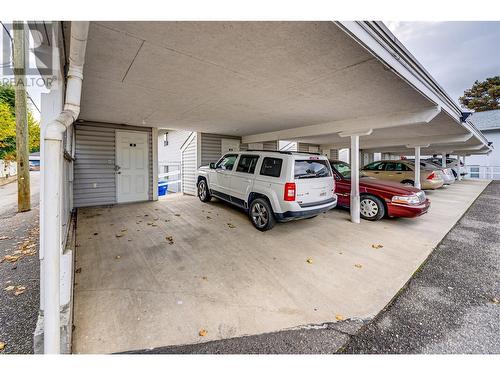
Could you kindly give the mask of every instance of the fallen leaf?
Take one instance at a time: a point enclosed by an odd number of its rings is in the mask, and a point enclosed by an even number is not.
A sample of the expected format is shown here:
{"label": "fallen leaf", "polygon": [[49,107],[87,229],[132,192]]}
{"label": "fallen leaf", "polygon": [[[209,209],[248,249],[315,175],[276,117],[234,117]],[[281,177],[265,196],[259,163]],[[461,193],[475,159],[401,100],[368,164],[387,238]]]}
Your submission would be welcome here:
{"label": "fallen leaf", "polygon": [[154,222],[155,221],[159,220],[159,218],[153,218]]}
{"label": "fallen leaf", "polygon": [[75,273],[81,273],[82,269],[81,266],[79,269],[78,267],[75,271]]}
{"label": "fallen leaf", "polygon": [[8,286],[5,288],[3,289],[6,291],[11,291],[15,289],[15,286],[11,285],[9,286]]}
{"label": "fallen leaf", "polygon": [[169,222],[170,220],[169,219],[165,219],[165,222]]}
{"label": "fallen leaf", "polygon": [[210,216],[206,216],[207,219],[211,219],[211,217]]}
{"label": "fallen leaf", "polygon": [[494,297],[494,298],[491,299],[491,302],[494,304],[500,304],[500,300],[498,300],[498,299]]}
{"label": "fallen leaf", "polygon": [[174,216],[178,216],[178,217],[182,215],[177,213],[175,214],[174,215]]}
{"label": "fallen leaf", "polygon": [[378,249],[383,248],[383,245],[379,244],[372,244],[371,247],[375,249]]}
{"label": "fallen leaf", "polygon": [[166,236],[166,239],[169,243],[171,245],[174,243],[173,238],[173,236]]}
{"label": "fallen leaf", "polygon": [[207,335],[208,332],[204,329],[201,329],[199,332],[199,336],[203,336],[202,337]]}
{"label": "fallen leaf", "polygon": [[133,240],[131,239],[127,239],[127,241],[131,242]]}
{"label": "fallen leaf", "polygon": [[122,230],[121,228],[121,232],[126,232],[127,230],[127,228],[123,228]]}
{"label": "fallen leaf", "polygon": [[16,286],[14,293],[15,296],[17,296],[24,293],[26,289],[26,287],[24,286]]}
{"label": "fallen leaf", "polygon": [[206,281],[208,281],[208,277],[207,276],[203,276],[202,279]]}
{"label": "fallen leaf", "polygon": [[232,229],[237,228],[231,223],[227,223],[228,227]]}
{"label": "fallen leaf", "polygon": [[360,264],[355,264],[354,266],[357,268],[362,268],[362,265]]}
{"label": "fallen leaf", "polygon": [[310,264],[314,263],[313,262],[312,258],[307,258],[306,262]]}
{"label": "fallen leaf", "polygon": [[95,236],[98,235],[98,232],[96,232],[92,234]]}
{"label": "fallen leaf", "polygon": [[120,259],[121,257],[122,256],[119,255],[115,256],[115,259]]}
{"label": "fallen leaf", "polygon": [[117,238],[122,237],[125,235],[123,233],[119,233],[115,235]]}
{"label": "fallen leaf", "polygon": [[19,255],[6,255],[5,257],[4,255],[4,260],[5,260],[12,263],[16,262],[21,256]]}
{"label": "fallen leaf", "polygon": [[6,348],[6,344],[5,342],[1,342],[0,340],[0,351],[4,350],[5,346]]}
{"label": "fallen leaf", "polygon": [[154,223],[150,225],[153,227],[157,227],[158,225]]}
{"label": "fallen leaf", "polygon": [[337,321],[341,321],[345,320],[345,317],[342,315],[339,314],[335,316],[335,318]]}
{"label": "fallen leaf", "polygon": [[11,238],[7,236],[0,236],[0,240],[6,240]]}

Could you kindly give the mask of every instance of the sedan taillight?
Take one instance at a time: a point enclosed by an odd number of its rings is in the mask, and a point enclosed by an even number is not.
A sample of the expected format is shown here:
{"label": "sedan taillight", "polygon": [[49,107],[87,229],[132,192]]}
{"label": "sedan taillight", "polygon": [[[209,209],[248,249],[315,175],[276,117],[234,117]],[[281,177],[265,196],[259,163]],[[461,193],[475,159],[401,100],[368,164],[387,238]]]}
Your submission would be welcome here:
{"label": "sedan taillight", "polygon": [[436,175],[435,172],[431,172],[427,178],[427,180],[431,180],[435,179]]}
{"label": "sedan taillight", "polygon": [[287,201],[295,201],[296,193],[296,187],[295,183],[285,183],[284,194],[284,200]]}

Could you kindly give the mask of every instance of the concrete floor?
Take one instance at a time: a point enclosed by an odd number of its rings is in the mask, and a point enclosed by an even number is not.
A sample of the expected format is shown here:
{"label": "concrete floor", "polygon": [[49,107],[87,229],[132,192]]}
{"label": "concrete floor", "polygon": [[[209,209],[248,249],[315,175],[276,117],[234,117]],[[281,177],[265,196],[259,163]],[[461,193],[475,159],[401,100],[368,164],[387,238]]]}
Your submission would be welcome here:
{"label": "concrete floor", "polygon": [[[175,195],[162,201],[96,208],[80,209],[78,214],[77,247],[73,349],[74,353],[101,353],[194,343],[281,330],[292,327],[336,321],[336,317],[367,319],[372,318],[389,302],[487,185],[486,181],[464,181],[428,194],[432,202],[430,213],[415,219],[388,219],[373,223],[364,221],[358,225],[350,224],[348,211],[336,209],[314,219],[277,225],[273,230],[263,233],[256,231],[243,212],[219,202],[204,204],[194,197]],[[204,337],[198,335],[201,329],[208,331]],[[173,244],[169,244],[166,236],[173,236]],[[378,244],[384,245],[378,249],[371,247]]]}

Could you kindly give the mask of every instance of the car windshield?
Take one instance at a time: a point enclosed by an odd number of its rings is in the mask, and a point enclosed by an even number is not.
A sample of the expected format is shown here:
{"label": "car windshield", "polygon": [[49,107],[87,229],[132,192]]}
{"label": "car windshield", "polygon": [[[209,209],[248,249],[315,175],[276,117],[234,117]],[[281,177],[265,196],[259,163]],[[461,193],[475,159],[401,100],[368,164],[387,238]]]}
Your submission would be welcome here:
{"label": "car windshield", "polygon": [[351,170],[350,165],[344,162],[338,161],[332,161],[331,164],[332,168],[333,168],[346,179],[350,179],[351,175]]}
{"label": "car windshield", "polygon": [[312,178],[327,177],[331,176],[330,169],[326,160],[296,160],[295,163],[294,174],[296,179]]}

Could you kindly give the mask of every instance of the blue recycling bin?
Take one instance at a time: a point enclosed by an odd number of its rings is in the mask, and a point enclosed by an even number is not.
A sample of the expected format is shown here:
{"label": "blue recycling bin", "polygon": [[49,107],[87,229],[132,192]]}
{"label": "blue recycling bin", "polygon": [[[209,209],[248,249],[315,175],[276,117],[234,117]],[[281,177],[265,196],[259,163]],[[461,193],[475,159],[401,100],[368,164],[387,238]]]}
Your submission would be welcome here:
{"label": "blue recycling bin", "polygon": [[165,196],[168,192],[168,182],[164,181],[165,182],[159,182],[158,185],[158,196]]}

